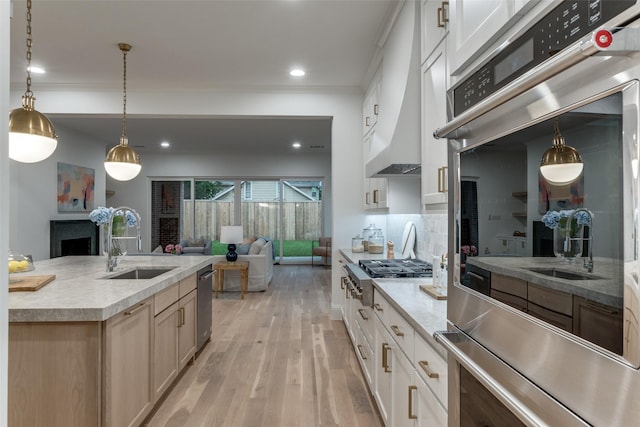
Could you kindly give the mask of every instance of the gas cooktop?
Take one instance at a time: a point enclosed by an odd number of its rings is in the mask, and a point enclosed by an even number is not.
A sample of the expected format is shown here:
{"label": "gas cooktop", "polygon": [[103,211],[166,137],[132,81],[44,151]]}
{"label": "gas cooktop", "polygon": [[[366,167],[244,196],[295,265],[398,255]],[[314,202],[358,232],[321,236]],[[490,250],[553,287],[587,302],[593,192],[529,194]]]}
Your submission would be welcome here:
{"label": "gas cooktop", "polygon": [[378,260],[362,260],[358,262],[360,266],[370,277],[375,278],[411,277],[432,277],[432,264],[418,259],[382,259]]}

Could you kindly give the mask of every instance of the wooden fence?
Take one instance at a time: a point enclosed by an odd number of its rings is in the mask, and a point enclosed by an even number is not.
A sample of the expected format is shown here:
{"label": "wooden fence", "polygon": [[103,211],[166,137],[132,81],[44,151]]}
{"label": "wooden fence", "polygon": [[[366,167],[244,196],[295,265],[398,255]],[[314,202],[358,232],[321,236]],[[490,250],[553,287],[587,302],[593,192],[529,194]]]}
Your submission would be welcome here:
{"label": "wooden fence", "polygon": [[[297,202],[242,202],[242,223],[245,237],[263,236],[285,240],[317,240],[321,233],[321,202],[315,201]],[[190,232],[193,228],[192,220],[193,200],[184,200],[183,205],[184,213],[182,223],[183,236],[187,237],[219,239],[220,226],[234,224],[234,203],[222,201],[195,200],[195,236],[190,236]],[[278,233],[282,216],[283,232]]]}

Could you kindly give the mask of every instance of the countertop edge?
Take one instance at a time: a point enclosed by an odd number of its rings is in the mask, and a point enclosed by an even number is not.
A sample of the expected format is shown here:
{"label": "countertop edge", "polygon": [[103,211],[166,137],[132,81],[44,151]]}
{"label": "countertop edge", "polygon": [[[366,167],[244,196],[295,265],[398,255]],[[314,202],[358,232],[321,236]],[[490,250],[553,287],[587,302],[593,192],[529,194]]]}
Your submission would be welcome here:
{"label": "countertop edge", "polygon": [[[144,285],[111,304],[99,307],[55,307],[53,303],[51,307],[13,307],[9,304],[8,317],[10,323],[49,322],[99,322],[104,321],[133,306],[149,298],[181,280],[195,273],[202,268],[212,264],[215,256],[199,256],[200,261],[187,266],[177,266],[174,271],[169,272],[152,279],[146,279]],[[102,270],[98,277],[86,279],[99,281],[106,280],[105,277],[116,274],[117,270],[111,273]],[[153,262],[171,266],[172,257],[156,257]],[[135,266],[131,258],[126,264],[121,265],[118,271],[125,271]],[[197,257],[190,257],[192,261]]]}

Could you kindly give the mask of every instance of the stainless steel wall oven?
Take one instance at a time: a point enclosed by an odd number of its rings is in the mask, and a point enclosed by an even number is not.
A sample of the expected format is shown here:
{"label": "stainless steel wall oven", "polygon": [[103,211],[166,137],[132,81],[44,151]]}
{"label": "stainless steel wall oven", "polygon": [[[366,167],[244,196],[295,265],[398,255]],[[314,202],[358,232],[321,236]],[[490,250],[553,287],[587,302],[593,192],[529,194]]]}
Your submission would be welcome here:
{"label": "stainless steel wall oven", "polygon": [[[449,122],[434,133],[449,140],[449,188],[454,196],[449,198],[449,259],[456,263],[449,275],[448,330],[435,336],[449,351],[449,426],[483,425],[624,426],[640,423],[640,325],[640,296],[638,163],[640,128],[640,6],[634,1],[565,1],[449,92]],[[583,167],[579,177],[560,185],[545,178],[540,172],[541,159],[559,133],[580,155]],[[475,181],[473,221],[469,221],[469,211],[461,216],[461,207],[470,199],[464,181]],[[518,237],[523,250],[507,251],[505,236]],[[478,256],[465,256],[464,246],[477,246]],[[517,421],[503,421],[509,415]],[[479,402],[478,395],[489,396]]]}

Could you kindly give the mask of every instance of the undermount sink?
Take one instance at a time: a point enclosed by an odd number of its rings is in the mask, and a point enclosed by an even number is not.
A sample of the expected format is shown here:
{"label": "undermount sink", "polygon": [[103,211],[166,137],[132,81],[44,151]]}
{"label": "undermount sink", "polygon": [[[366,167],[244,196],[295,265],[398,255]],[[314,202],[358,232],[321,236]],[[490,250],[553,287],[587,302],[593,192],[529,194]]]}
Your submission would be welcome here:
{"label": "undermount sink", "polygon": [[113,276],[106,277],[106,279],[149,279],[154,278],[162,274],[174,269],[174,267],[139,267],[132,270],[127,271]]}
{"label": "undermount sink", "polygon": [[568,280],[598,280],[603,278],[597,276],[577,273],[569,271],[552,268],[530,268],[527,270],[537,273],[557,278]]}

